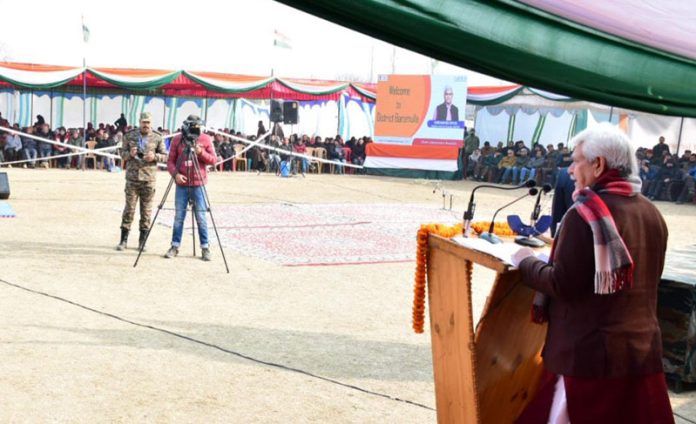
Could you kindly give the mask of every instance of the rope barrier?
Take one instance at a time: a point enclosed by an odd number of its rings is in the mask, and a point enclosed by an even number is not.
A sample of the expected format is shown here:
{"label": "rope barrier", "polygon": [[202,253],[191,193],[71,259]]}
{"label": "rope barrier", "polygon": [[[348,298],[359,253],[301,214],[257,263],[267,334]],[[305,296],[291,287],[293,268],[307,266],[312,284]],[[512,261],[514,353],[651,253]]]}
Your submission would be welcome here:
{"label": "rope barrier", "polygon": [[[240,152],[235,152],[231,157],[224,159],[216,163],[215,166],[217,166],[224,163],[234,159],[237,158],[235,157],[244,153],[253,147],[255,147],[251,144],[250,144]],[[271,132],[269,131],[258,139],[259,140],[265,139]],[[221,133],[228,136],[230,136],[229,135],[225,133]]]}
{"label": "rope barrier", "polygon": [[[284,155],[288,155],[307,159],[311,161],[316,161],[324,163],[331,164],[359,169],[364,169],[363,166],[325,159],[319,157],[302,154],[262,144],[252,140],[249,140],[235,136],[219,131],[212,129],[206,127],[206,130],[247,144],[251,144],[262,149],[278,152]],[[269,133],[268,133],[261,138],[265,138]]]}
{"label": "rope barrier", "polygon": [[[0,131],[2,131],[21,136],[21,137],[30,138],[42,142],[69,148],[75,150],[77,150],[83,154],[92,153],[97,151],[94,149],[89,149],[84,147],[72,145],[67,143],[59,142],[41,137],[35,136],[32,134],[23,133],[23,132],[8,128],[0,127]],[[117,155],[106,153],[97,153],[98,155],[108,157],[114,159],[121,159],[121,157]]]}
{"label": "rope barrier", "polygon": [[[5,165],[10,165],[33,162],[46,161],[60,158],[76,156],[81,155],[85,155],[90,154],[83,152],[74,152],[70,153],[43,157],[38,157],[34,159],[28,159],[16,161],[8,162],[1,162],[0,165],[5,166]],[[118,146],[113,146],[109,147],[91,150],[90,153],[103,152],[108,151],[115,150],[119,148]]]}

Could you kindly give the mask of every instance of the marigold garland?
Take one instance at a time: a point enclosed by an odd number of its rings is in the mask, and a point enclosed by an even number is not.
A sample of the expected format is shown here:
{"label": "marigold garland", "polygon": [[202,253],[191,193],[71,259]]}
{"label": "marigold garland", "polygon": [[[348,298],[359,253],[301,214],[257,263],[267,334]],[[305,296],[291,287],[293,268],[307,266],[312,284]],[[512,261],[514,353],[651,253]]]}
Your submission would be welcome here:
{"label": "marigold garland", "polygon": [[462,224],[458,224],[451,226],[440,224],[423,224],[418,231],[417,236],[416,268],[412,319],[413,330],[417,333],[423,333],[425,314],[425,289],[427,272],[426,267],[428,251],[427,250],[427,242],[429,234],[436,234],[446,238],[451,238],[462,233]]}
{"label": "marigold garland", "polygon": [[[435,234],[447,238],[451,238],[456,236],[462,234],[462,224],[458,224],[451,226],[440,224],[422,224],[417,233],[416,267],[412,319],[413,330],[417,333],[424,333],[425,305],[425,292],[427,272],[426,266],[427,262],[428,250],[427,242],[429,234]],[[506,222],[496,222],[494,225],[494,234],[501,236],[514,236],[516,234]],[[491,223],[482,221],[470,224],[472,228],[478,234],[488,231]]]}
{"label": "marigold garland", "polygon": [[[493,234],[500,236],[515,236],[516,234],[511,228],[507,222],[495,222],[494,227]],[[490,222],[479,221],[471,224],[471,228],[478,234],[489,231],[490,226]]]}

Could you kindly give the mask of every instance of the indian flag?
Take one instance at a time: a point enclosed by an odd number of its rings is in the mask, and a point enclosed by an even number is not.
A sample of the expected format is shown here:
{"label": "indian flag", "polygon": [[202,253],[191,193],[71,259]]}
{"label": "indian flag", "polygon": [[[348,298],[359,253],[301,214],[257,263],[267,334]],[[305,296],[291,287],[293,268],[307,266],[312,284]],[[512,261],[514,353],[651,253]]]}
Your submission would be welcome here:
{"label": "indian flag", "polygon": [[84,43],[88,43],[90,35],[90,31],[86,24],[85,23],[84,16],[82,16],[82,25],[83,39]]}
{"label": "indian flag", "polygon": [[458,146],[403,145],[380,143],[371,143],[367,145],[365,167],[385,170],[390,169],[453,172],[457,170]]}
{"label": "indian flag", "polygon": [[287,49],[292,49],[291,42],[290,38],[285,35],[282,33],[276,30],[274,30],[274,46],[277,47]]}

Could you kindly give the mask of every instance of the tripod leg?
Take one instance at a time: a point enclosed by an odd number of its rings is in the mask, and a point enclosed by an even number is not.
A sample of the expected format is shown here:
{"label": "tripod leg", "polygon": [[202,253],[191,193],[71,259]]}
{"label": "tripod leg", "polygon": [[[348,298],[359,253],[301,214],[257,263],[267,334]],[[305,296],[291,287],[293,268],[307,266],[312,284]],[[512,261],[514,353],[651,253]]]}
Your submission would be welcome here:
{"label": "tripod leg", "polygon": [[[228,274],[230,273],[228,265],[221,242],[219,234],[210,205],[209,197],[205,185],[201,185],[202,193],[203,191],[204,200],[207,212],[210,214],[212,224],[221,253],[226,270]],[[200,173],[199,164],[198,160],[196,155],[192,155],[194,165],[194,169],[197,174],[198,178],[202,181],[202,177]]]}
{"label": "tripod leg", "polygon": [[146,244],[150,234],[156,222],[157,218],[165,203],[169,193],[174,183],[174,177],[171,177],[167,187],[159,204],[156,212],[146,234],[145,239],[141,246],[139,246],[139,251],[135,262],[133,266],[135,268],[138,263],[143,251],[143,249]]}
{"label": "tripod leg", "polygon": [[195,231],[196,233],[195,222],[196,205],[195,200],[193,200],[190,196],[191,206],[191,210],[192,232],[193,253],[193,257],[196,257],[196,240]]}
{"label": "tripod leg", "polygon": [[[159,204],[157,210],[149,227],[142,246],[140,246],[137,258],[133,266],[135,269],[141,256],[143,251],[142,247],[144,247],[155,224],[158,216],[164,205],[171,189],[175,182],[175,176],[171,176],[170,180]],[[178,170],[181,164],[184,157],[183,155],[179,155],[175,168]]]}

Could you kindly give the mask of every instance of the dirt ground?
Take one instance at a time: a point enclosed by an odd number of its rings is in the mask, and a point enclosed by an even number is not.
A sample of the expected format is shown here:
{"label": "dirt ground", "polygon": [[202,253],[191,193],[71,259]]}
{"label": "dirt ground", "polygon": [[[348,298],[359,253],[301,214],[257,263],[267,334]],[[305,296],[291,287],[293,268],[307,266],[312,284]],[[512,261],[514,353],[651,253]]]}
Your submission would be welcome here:
{"label": "dirt ground", "polygon": [[[97,171],[8,169],[16,218],[0,220],[0,368],[0,422],[294,422],[427,423],[436,421],[429,332],[414,335],[410,325],[414,263],[304,267],[285,267],[225,250],[232,272],[226,275],[217,245],[213,245],[213,263],[191,258],[190,239],[185,239],[180,257],[169,261],[162,258],[171,237],[171,228],[156,225],[138,268],[132,268],[137,251],[116,252],[125,176]],[[280,179],[270,175],[212,173],[208,187],[213,205],[249,203],[423,203],[439,209],[443,202],[432,181],[353,176],[309,175],[305,178]],[[660,207],[670,228],[670,248],[694,244],[692,233],[683,230],[696,228],[696,207],[661,203]],[[690,393],[671,396],[675,413],[696,421],[696,397]],[[484,218],[513,195],[481,193],[478,197],[477,215]],[[454,209],[461,214],[473,182],[444,183],[454,198]],[[492,278],[485,272],[475,272],[475,309],[480,311]],[[157,201],[168,182],[166,174],[159,174]]]}

